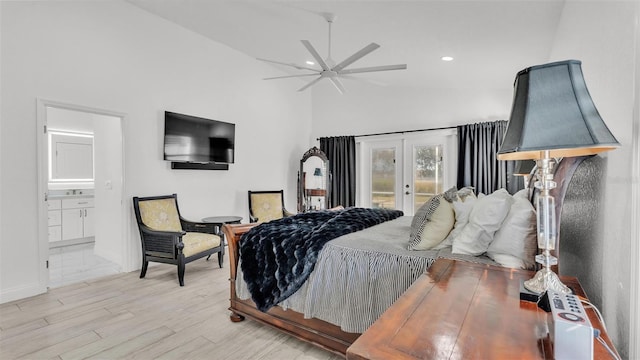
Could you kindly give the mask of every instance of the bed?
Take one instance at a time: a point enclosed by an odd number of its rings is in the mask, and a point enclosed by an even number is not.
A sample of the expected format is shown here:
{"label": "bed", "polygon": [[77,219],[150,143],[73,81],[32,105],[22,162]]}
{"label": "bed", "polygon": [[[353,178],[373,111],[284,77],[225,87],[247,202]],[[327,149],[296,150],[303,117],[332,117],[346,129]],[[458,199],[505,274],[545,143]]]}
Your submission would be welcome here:
{"label": "bed", "polygon": [[[399,217],[357,232],[373,240],[366,245],[354,249],[351,244],[358,233],[343,235],[326,243],[318,256],[316,267],[307,280],[294,294],[265,311],[261,311],[250,296],[244,283],[239,254],[242,236],[251,230],[256,224],[225,225],[223,230],[227,238],[230,254],[230,320],[236,322],[249,318],[271,326],[300,339],[335,353],[344,355],[346,350],[373,321],[437,258],[451,258],[487,264],[511,264],[498,257],[488,257],[486,251],[479,255],[453,254],[452,247],[442,246],[427,250],[413,251],[406,249],[410,225],[414,219],[410,217]],[[575,246],[576,219],[583,219],[585,213],[593,212],[595,204],[575,206],[575,202],[581,202],[584,197],[594,198],[593,193],[597,192],[598,183],[583,180],[592,176],[594,169],[599,167],[599,160],[581,158],[567,158],[557,167],[555,179],[559,186],[552,191],[556,201],[556,215],[559,226],[557,242],[564,244],[556,246],[561,271],[563,250],[571,254],[575,248],[584,249],[584,243],[580,246]],[[363,254],[375,254],[366,261],[376,263],[367,270],[340,267],[339,263],[357,264]],[[363,287],[360,293],[369,294],[367,299],[350,294],[354,287]],[[404,264],[409,264],[409,270],[391,266],[398,259]],[[383,245],[385,237],[391,238],[396,235],[399,240]],[[353,257],[335,262],[336,255]],[[376,251],[385,246],[384,255],[375,255]],[[330,298],[324,294],[338,293],[338,298]],[[366,307],[364,315],[353,309]],[[396,260],[388,262],[379,259],[391,257]],[[527,193],[529,203],[536,195]],[[535,250],[535,238],[528,248]],[[505,233],[513,232],[514,228],[507,228]],[[380,269],[374,274],[370,273],[372,269]],[[580,186],[571,186],[572,181]],[[328,275],[323,269],[330,269]],[[357,279],[364,276],[368,279]],[[572,180],[575,173],[577,178]]]}

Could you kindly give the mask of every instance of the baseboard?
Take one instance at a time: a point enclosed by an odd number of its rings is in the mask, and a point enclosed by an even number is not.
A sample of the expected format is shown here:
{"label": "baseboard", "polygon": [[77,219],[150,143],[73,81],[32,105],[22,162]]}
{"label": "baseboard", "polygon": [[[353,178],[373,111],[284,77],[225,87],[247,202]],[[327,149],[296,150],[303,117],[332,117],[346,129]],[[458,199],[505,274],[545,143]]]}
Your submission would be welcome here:
{"label": "baseboard", "polygon": [[89,237],[85,238],[81,238],[65,240],[54,241],[50,241],[49,244],[49,248],[52,249],[56,248],[69,246],[90,243],[94,243],[95,241],[95,237]]}

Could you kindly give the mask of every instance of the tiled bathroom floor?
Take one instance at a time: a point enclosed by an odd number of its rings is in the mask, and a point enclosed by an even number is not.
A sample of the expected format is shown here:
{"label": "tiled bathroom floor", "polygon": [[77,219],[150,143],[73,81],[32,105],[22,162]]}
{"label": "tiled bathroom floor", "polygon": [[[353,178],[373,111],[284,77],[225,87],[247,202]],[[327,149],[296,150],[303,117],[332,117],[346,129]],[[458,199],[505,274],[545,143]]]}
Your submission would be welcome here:
{"label": "tiled bathroom floor", "polygon": [[71,284],[112,274],[116,274],[120,272],[119,266],[105,259],[94,254],[94,242],[81,244],[51,248],[49,258],[49,287],[53,288]]}

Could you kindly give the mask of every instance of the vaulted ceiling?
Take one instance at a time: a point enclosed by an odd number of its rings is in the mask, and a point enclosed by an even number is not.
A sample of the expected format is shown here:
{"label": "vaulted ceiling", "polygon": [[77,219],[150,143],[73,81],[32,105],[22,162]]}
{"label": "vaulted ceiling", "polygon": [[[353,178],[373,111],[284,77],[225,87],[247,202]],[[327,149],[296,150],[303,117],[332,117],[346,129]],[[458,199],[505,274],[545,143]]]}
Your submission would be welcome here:
{"label": "vaulted ceiling", "polygon": [[[406,63],[408,69],[352,75],[374,86],[416,87],[437,89],[450,88],[511,88],[516,72],[526,67],[548,61],[557,26],[563,10],[564,0],[530,1],[391,1],[267,1],[141,0],[128,0],[130,3],[179,25],[255,58],[263,58],[306,66],[305,61],[314,60],[299,40],[309,40],[324,59],[328,53],[328,26],[323,14],[332,12],[336,17],[332,29],[331,56],[337,63],[374,41],[381,47],[354,63],[351,67],[363,67]],[[265,76],[302,74],[308,71],[273,64],[275,70]],[[313,78],[294,78],[268,81],[282,81],[290,83],[294,92]],[[452,56],[455,60],[448,62],[442,61],[441,56]],[[346,88],[352,80],[344,80]]]}

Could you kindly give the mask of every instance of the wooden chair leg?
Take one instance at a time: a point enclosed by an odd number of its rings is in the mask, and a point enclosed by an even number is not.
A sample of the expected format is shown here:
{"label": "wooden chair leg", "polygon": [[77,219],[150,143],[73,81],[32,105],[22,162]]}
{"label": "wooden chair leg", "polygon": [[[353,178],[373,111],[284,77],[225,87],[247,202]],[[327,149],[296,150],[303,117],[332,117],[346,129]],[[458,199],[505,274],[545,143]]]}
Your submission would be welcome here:
{"label": "wooden chair leg", "polygon": [[143,258],[141,271],[140,276],[140,278],[144,278],[145,277],[148,266],[148,262],[144,256]]}
{"label": "wooden chair leg", "polygon": [[184,255],[179,255],[178,264],[178,274],[179,282],[180,286],[184,286],[184,278],[185,268]]}

